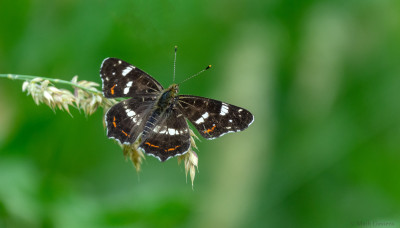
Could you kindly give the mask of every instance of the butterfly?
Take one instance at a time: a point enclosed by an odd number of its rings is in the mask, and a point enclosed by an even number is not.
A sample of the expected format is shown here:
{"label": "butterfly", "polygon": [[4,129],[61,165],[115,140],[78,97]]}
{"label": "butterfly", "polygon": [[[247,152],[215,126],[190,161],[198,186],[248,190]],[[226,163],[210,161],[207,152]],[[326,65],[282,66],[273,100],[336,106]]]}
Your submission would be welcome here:
{"label": "butterfly", "polygon": [[193,124],[202,137],[209,139],[214,139],[228,133],[241,131],[247,128],[254,120],[254,116],[246,109],[229,104],[220,101],[202,97],[189,95],[178,95],[179,89],[179,84],[173,84],[166,89],[158,82],[148,74],[136,67],[122,60],[115,58],[106,58],[101,65],[100,73],[104,98],[113,98],[130,97],[111,107],[105,115],[105,119],[108,137],[116,140],[121,144],[132,144],[140,138],[139,148],[147,154],[156,157],[162,162],[172,157],[185,154],[190,149],[190,133],[187,120]]}

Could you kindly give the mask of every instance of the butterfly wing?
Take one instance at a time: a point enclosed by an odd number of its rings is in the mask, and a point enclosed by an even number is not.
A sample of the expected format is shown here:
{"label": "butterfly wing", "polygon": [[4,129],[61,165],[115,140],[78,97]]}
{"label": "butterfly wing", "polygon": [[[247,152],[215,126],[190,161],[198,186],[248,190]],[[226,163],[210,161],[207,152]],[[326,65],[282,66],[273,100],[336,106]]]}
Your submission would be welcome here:
{"label": "butterfly wing", "polygon": [[177,97],[179,100],[178,107],[186,117],[195,127],[204,138],[209,139],[213,139],[221,136],[227,133],[241,131],[247,128],[254,120],[254,116],[247,110],[236,106],[219,101],[207,98],[187,95],[181,95]]}
{"label": "butterfly wing", "polygon": [[148,95],[161,93],[159,92],[163,90],[163,87],[154,79],[149,75],[141,70],[130,64],[122,60],[115,58],[106,58],[103,62],[101,66],[100,73],[102,80],[103,88],[103,92],[104,96],[108,98],[127,97],[132,97],[139,94],[148,94]]}
{"label": "butterfly wing", "polygon": [[107,135],[109,138],[113,138],[117,140],[122,144],[131,144],[135,142],[142,131],[146,120],[150,116],[152,108],[154,105],[156,97],[148,97],[150,96],[143,97],[137,96],[137,97],[125,100],[111,107],[107,112],[105,116],[105,119],[107,127]]}
{"label": "butterfly wing", "polygon": [[156,157],[161,161],[164,161],[172,157],[179,155],[185,154],[189,150],[190,144],[190,134],[188,125],[183,115],[179,109],[172,108],[167,112],[162,114],[159,119],[154,125],[154,127],[151,132],[147,135],[139,147],[142,150],[149,155]]}

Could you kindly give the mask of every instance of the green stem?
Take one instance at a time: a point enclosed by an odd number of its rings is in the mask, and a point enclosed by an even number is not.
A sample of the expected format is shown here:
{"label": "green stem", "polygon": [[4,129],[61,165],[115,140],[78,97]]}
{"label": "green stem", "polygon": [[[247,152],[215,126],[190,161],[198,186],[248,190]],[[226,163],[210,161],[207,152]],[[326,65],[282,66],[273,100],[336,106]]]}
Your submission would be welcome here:
{"label": "green stem", "polygon": [[85,90],[92,93],[101,94],[100,92],[96,90],[92,90],[69,81],[57,79],[50,78],[37,76],[25,75],[7,74],[0,74],[0,78],[8,78],[14,80],[28,80],[28,81],[32,80],[36,78],[40,78],[44,80],[47,80],[54,83],[58,83],[70,85],[74,87],[81,88],[79,89]]}

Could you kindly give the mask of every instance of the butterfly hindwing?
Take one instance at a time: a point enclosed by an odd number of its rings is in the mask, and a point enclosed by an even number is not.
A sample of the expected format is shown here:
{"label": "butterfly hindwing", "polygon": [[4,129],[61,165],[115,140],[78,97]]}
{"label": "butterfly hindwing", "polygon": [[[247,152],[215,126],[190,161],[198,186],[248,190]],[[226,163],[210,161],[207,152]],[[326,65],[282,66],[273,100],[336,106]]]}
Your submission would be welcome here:
{"label": "butterfly hindwing", "polygon": [[102,79],[103,83],[103,90],[104,96],[108,98],[127,97],[133,97],[137,95],[146,94],[157,94],[164,89],[158,82],[149,75],[143,71],[128,63],[122,60],[115,58],[106,58],[103,62],[100,71],[100,75]]}
{"label": "butterfly hindwing", "polygon": [[245,129],[253,122],[254,118],[252,114],[245,109],[219,101],[207,98],[187,95],[180,95],[178,98],[179,102],[178,106],[187,119],[192,123],[202,136],[207,139],[213,139],[221,136],[227,133],[241,131]]}
{"label": "butterfly hindwing", "polygon": [[163,114],[155,124],[154,127],[147,137],[144,139],[139,148],[143,150],[148,154],[153,156],[159,158],[160,161],[164,161],[172,157],[186,153],[189,149],[190,145],[190,134],[188,125],[182,113],[177,109],[172,108],[169,112]]}
{"label": "butterfly hindwing", "polygon": [[146,96],[148,97],[138,97],[125,100],[111,107],[107,112],[105,118],[106,123],[107,127],[107,135],[109,138],[113,138],[117,140],[122,144],[129,144],[134,143],[141,132],[146,118],[148,118],[150,114],[151,109],[154,104],[156,97]]}

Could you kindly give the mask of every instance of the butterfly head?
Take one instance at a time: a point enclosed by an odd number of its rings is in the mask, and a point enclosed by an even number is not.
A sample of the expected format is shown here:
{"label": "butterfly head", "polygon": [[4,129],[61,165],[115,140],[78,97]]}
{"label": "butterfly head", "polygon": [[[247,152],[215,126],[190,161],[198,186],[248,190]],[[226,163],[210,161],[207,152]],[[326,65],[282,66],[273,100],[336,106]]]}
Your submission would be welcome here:
{"label": "butterfly head", "polygon": [[177,95],[179,92],[179,85],[177,84],[172,84],[168,89],[170,92],[171,97],[173,97],[177,96]]}

